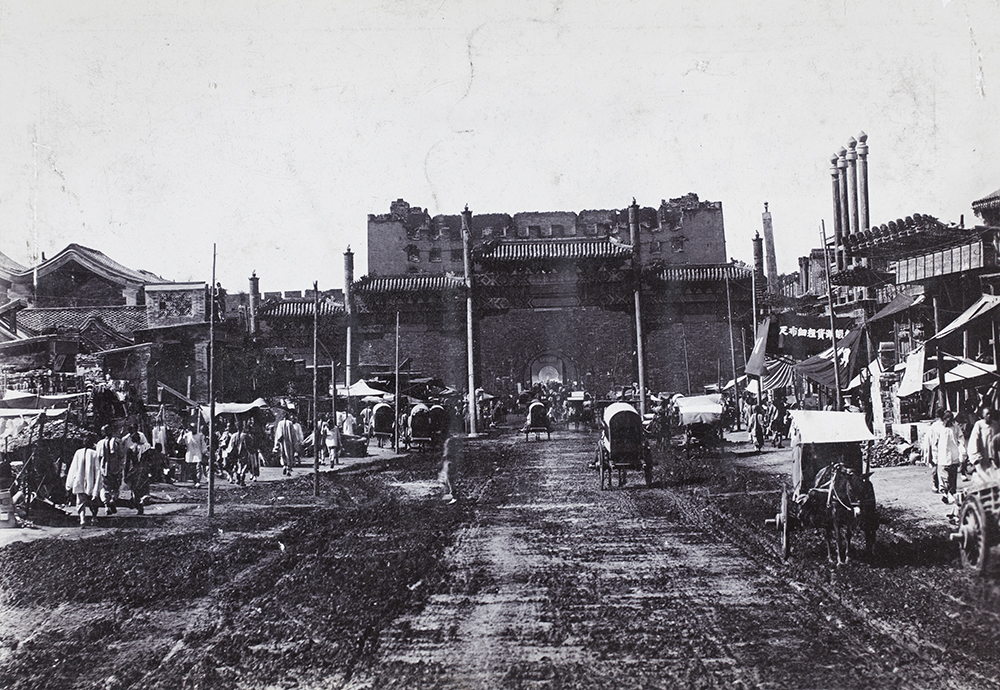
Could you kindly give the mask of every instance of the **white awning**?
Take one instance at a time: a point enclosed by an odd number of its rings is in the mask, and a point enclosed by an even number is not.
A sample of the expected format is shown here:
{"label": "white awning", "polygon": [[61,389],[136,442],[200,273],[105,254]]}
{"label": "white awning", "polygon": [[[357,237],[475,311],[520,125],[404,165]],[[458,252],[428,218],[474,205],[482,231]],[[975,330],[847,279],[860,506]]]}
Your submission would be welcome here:
{"label": "white awning", "polygon": [[925,351],[923,347],[910,352],[907,357],[905,371],[896,394],[897,397],[902,398],[916,393],[922,389],[924,371]]}
{"label": "white awning", "polygon": [[1000,296],[989,295],[983,294],[978,301],[971,306],[943,329],[927,340],[926,343],[929,343],[940,340],[963,328],[973,321],[985,315],[1000,306]]}
{"label": "white awning", "polygon": [[388,391],[376,389],[367,384],[365,380],[361,379],[353,384],[349,387],[343,386],[337,386],[337,394],[343,396],[357,397],[374,396],[379,396],[383,395]]}
{"label": "white awning", "polygon": [[[261,397],[250,403],[215,403],[215,412],[216,416],[227,414],[242,414],[254,409],[267,407],[267,404]],[[209,405],[201,405],[201,411],[204,421],[208,421],[211,413],[211,409]]]}

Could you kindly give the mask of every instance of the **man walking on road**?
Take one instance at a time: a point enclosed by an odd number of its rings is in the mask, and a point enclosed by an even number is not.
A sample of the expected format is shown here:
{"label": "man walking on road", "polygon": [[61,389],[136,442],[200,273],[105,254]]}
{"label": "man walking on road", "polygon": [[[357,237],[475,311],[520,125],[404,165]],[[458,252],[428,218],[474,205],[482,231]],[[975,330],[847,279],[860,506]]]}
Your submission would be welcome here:
{"label": "man walking on road", "polygon": [[936,462],[939,491],[943,494],[942,501],[946,503],[955,503],[957,491],[957,476],[959,467],[967,457],[966,446],[963,435],[950,410],[945,409],[940,414],[940,419],[932,427],[933,436],[932,440],[934,457]]}
{"label": "man walking on road", "polygon": [[114,434],[114,430],[112,424],[107,424],[102,429],[103,438],[96,445],[97,460],[100,465],[103,477],[103,486],[101,490],[101,495],[108,515],[114,515],[117,511],[117,501],[124,473],[124,445]]}
{"label": "man walking on road", "polygon": [[996,460],[993,456],[995,440],[1000,434],[1000,423],[996,418],[996,412],[988,405],[983,405],[980,410],[981,418],[975,422],[970,435],[967,452],[968,462],[977,474],[981,474],[993,466]]}
{"label": "man walking on road", "polygon": [[294,425],[289,414],[275,424],[275,431],[273,452],[279,455],[280,460],[283,470],[283,475],[290,476],[292,472],[292,468],[297,460],[298,454]]}
{"label": "man walking on road", "polygon": [[98,461],[97,454],[93,447],[96,439],[93,435],[88,435],[84,447],[78,449],[74,455],[68,470],[65,483],[66,490],[75,496],[79,519],[80,527],[84,527],[86,520],[86,508],[90,508],[93,519],[97,516],[97,502],[103,485],[100,462]]}

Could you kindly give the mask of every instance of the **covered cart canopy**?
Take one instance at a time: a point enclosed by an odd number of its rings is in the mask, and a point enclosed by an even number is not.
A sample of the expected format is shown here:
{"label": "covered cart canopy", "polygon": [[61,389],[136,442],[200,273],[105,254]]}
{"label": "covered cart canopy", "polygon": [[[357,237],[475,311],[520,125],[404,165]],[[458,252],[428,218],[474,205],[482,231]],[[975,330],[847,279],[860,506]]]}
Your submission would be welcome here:
{"label": "covered cart canopy", "polygon": [[875,440],[874,434],[867,428],[864,415],[859,413],[832,411],[822,411],[790,410],[794,429],[797,433],[801,443],[836,443]]}
{"label": "covered cart canopy", "polygon": [[[643,430],[641,417],[635,407],[627,403],[617,402],[605,407],[603,414],[604,430],[601,435],[601,442],[607,451],[618,450],[612,448],[612,442],[619,444],[627,440],[620,450],[630,450],[636,443],[641,443]],[[609,432],[614,439],[609,437]]]}
{"label": "covered cart canopy", "polygon": [[688,425],[697,423],[712,424],[720,422],[724,411],[722,397],[719,393],[699,396],[680,397],[675,400],[675,404],[678,408],[681,424]]}
{"label": "covered cart canopy", "polygon": [[874,436],[867,426],[863,414],[837,411],[812,411],[792,410],[792,475],[793,493],[800,500],[813,488],[816,475],[821,469],[834,463],[841,463],[857,471],[861,471],[862,459],[860,442],[874,440]]}

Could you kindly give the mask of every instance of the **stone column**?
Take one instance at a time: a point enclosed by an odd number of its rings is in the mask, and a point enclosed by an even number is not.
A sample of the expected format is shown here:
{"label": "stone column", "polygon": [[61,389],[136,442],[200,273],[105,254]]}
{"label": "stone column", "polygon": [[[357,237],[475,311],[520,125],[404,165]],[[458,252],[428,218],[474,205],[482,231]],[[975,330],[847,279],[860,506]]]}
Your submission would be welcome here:
{"label": "stone column", "polygon": [[249,287],[248,324],[248,329],[251,336],[258,336],[258,312],[260,295],[259,290],[259,279],[254,271],[249,279]]}

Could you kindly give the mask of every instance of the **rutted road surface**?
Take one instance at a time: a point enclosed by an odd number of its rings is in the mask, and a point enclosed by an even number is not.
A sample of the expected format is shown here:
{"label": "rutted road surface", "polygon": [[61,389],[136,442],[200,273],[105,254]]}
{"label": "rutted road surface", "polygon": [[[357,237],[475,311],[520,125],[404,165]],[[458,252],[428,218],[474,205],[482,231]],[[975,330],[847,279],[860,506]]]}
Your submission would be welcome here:
{"label": "rutted road surface", "polygon": [[525,443],[523,436],[467,444],[466,453],[476,453],[478,444],[505,444],[510,463],[499,463],[493,476],[475,497],[475,520],[462,529],[446,555],[450,572],[448,592],[434,594],[420,612],[399,618],[382,635],[378,661],[369,675],[355,677],[348,687],[520,688],[525,687],[624,688],[643,687],[972,688],[995,682],[961,668],[921,658],[873,630],[816,588],[783,578],[781,569],[682,519],[678,495],[669,489],[644,487],[640,473],[631,473],[628,486],[601,492],[596,472],[586,468],[595,438],[590,435],[559,432],[549,441]]}

